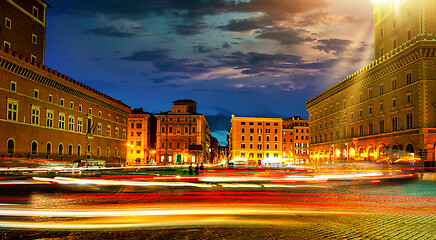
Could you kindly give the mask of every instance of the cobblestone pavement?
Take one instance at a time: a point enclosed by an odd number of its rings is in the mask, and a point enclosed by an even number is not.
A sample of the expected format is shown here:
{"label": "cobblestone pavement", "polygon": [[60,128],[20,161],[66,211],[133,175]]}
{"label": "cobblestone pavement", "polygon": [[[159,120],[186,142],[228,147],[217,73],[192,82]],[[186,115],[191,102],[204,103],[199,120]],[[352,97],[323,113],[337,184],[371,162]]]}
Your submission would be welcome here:
{"label": "cobblestone pavement", "polygon": [[60,232],[30,231],[0,231],[0,239],[157,239],[245,239],[249,240],[256,239],[306,239],[310,240],[323,239],[403,239],[407,240],[420,239],[432,240],[436,239],[436,216],[414,216],[382,215],[378,216],[368,215],[320,215],[300,215],[292,216],[292,222],[278,224],[274,224],[278,219],[271,220],[271,224],[261,224],[233,226],[226,225],[218,226],[199,226],[171,228],[157,228],[140,230],[107,232],[91,231],[76,231],[72,232],[64,231]]}

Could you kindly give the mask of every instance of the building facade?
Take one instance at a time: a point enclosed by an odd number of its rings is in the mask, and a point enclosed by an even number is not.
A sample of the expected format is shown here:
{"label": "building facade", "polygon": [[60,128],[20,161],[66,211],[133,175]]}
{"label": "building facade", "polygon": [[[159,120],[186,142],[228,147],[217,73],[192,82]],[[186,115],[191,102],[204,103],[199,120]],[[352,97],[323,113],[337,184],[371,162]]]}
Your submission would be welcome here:
{"label": "building facade", "polygon": [[197,102],[190,100],[179,100],[173,102],[172,111],[164,113],[155,114],[157,120],[156,143],[156,164],[168,164],[172,165],[187,164],[209,163],[210,159],[211,144],[210,141],[210,132],[208,123],[204,115],[197,113]]}
{"label": "building facade", "polygon": [[427,166],[434,166],[436,134],[436,95],[431,93],[436,91],[436,43],[435,39],[436,27],[436,2],[429,0],[416,1],[406,0],[398,1],[374,1],[375,30],[375,52],[376,60],[319,95],[307,102],[307,109],[309,113],[310,141],[311,156],[320,162],[346,162],[364,160],[389,162],[402,161],[410,161],[414,157],[422,156]]}
{"label": "building facade", "polygon": [[50,7],[44,0],[2,0],[0,3],[0,25],[0,43],[8,50],[16,51],[17,54],[22,55],[24,59],[29,58],[30,62],[35,61],[44,64],[46,27],[46,9]]}
{"label": "building facade", "polygon": [[151,163],[151,164],[155,163],[156,123],[156,119],[153,114],[148,113],[135,111],[133,110],[129,117],[128,122],[127,147],[127,165],[142,165]]}
{"label": "building facade", "polygon": [[[127,119],[130,112],[130,107],[121,102],[64,75],[42,64],[39,59],[43,60],[45,29],[41,22],[45,22],[45,10],[46,6],[44,1],[6,1],[1,1],[0,5],[8,7],[12,12],[2,10],[2,14],[13,14],[14,10],[22,13],[3,18],[11,20],[12,29],[0,31],[0,38],[10,42],[11,46],[0,46],[0,104],[2,111],[0,111],[0,154],[1,158],[16,159],[28,158],[37,159],[58,160],[70,163],[76,160],[91,158],[106,160],[107,165],[120,165],[125,162],[126,150]],[[40,30],[41,25],[44,29],[38,36],[38,47],[29,49],[37,51],[28,53],[28,45],[19,41],[29,38],[27,28],[19,29],[22,24],[26,24],[30,21],[34,21],[37,26],[35,32]],[[23,11],[36,8],[38,12],[33,18]],[[36,60],[29,58],[29,54],[36,54]],[[42,51],[38,50],[41,46]]]}
{"label": "building facade", "polygon": [[245,117],[238,117],[232,116],[231,123],[231,128],[229,134],[230,160],[233,160],[237,164],[259,165],[278,164],[283,161],[283,154],[282,150],[283,134],[282,128],[283,120],[280,118],[267,118]]}
{"label": "building facade", "polygon": [[283,157],[285,161],[291,164],[310,164],[309,147],[309,128],[308,121],[304,120],[300,117],[293,117],[291,118],[283,119]]}

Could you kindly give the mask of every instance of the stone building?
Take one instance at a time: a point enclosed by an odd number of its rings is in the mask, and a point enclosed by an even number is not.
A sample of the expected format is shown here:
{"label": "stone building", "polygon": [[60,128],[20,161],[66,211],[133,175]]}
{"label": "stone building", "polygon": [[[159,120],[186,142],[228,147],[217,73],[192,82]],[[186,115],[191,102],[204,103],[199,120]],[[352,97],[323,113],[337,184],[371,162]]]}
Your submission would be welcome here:
{"label": "stone building", "polygon": [[288,162],[292,164],[310,164],[309,147],[309,130],[308,121],[304,120],[300,117],[296,116],[291,118],[283,119],[283,158]]}
{"label": "stone building", "polygon": [[130,115],[128,121],[127,150],[127,165],[142,165],[151,163],[151,164],[155,163],[156,128],[156,119],[153,114],[149,113],[145,113],[142,109],[134,109]]}
{"label": "stone building", "polygon": [[155,114],[157,120],[156,143],[156,164],[168,164],[172,165],[185,164],[209,163],[210,159],[210,150],[211,145],[210,140],[210,132],[207,120],[203,115],[197,112],[197,103],[194,101],[185,99],[172,102],[173,104],[172,111],[163,113]]}
{"label": "stone building", "polygon": [[[374,9],[375,60],[371,63],[307,102],[311,140],[311,155],[319,161],[335,161],[346,162],[363,160],[391,162],[400,161],[412,161],[414,157],[422,156],[427,166],[434,166],[436,134],[436,95],[431,93],[436,92],[436,2],[432,0],[413,1],[408,0],[398,1],[373,1]],[[426,158],[423,153],[428,153]]]}

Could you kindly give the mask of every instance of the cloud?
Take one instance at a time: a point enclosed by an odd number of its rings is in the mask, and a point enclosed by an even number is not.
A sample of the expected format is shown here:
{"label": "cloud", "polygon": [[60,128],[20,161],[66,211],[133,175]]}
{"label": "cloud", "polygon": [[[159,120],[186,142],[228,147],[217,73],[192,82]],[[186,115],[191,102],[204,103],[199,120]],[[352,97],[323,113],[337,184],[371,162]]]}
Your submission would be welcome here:
{"label": "cloud", "polygon": [[227,42],[223,44],[222,48],[225,49],[230,49],[232,46]]}
{"label": "cloud", "polygon": [[193,49],[194,53],[198,53],[200,54],[213,52],[213,51],[218,49],[214,48],[213,48],[201,45],[196,45],[198,46],[193,46]]}
{"label": "cloud", "polygon": [[297,29],[279,27],[275,27],[273,28],[269,28],[264,30],[260,32],[261,33],[255,37],[258,39],[268,39],[278,41],[280,44],[285,45],[298,45],[302,44],[306,42],[313,42],[315,39],[308,37],[301,36],[301,34],[307,32],[305,31],[300,29],[296,30]]}
{"label": "cloud", "polygon": [[126,31],[121,30],[118,28],[114,26],[107,26],[109,27],[104,27],[91,29],[84,31],[83,34],[90,34],[100,36],[112,37],[119,38],[131,38],[138,35],[139,33],[144,31],[144,29],[140,27],[138,27],[132,28]]}
{"label": "cloud", "polygon": [[150,51],[144,50],[133,53],[131,56],[120,58],[121,60],[125,60],[137,62],[146,62],[161,61],[169,58],[169,52],[171,52],[167,49],[155,49],[157,50],[152,50]]}
{"label": "cloud", "polygon": [[175,34],[183,36],[190,36],[199,35],[203,30],[207,28],[207,24],[205,23],[199,22],[201,23],[195,23],[191,22],[193,23],[175,24],[172,28]]}
{"label": "cloud", "polygon": [[268,26],[274,25],[274,22],[272,18],[268,16],[259,16],[261,17],[256,17],[245,19],[231,19],[228,24],[223,26],[220,26],[217,28],[225,31],[236,32],[245,32],[257,29],[262,29]]}
{"label": "cloud", "polygon": [[322,51],[320,52],[330,53],[330,52],[334,54],[335,55],[339,55],[343,53],[352,43],[350,40],[346,40],[334,38],[332,39],[322,39],[317,41],[320,45],[313,47],[313,48]]}
{"label": "cloud", "polygon": [[338,19],[336,16],[326,12],[313,12],[302,17],[300,20],[296,21],[296,24],[299,26],[304,26],[302,27],[314,25],[321,23],[326,24],[330,24]]}

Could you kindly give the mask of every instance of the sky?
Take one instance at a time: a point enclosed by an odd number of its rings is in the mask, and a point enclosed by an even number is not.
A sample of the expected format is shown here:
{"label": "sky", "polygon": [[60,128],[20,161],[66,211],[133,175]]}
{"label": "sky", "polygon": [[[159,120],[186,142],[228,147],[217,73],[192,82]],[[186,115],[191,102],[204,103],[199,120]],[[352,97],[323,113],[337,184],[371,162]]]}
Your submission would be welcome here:
{"label": "sky", "polygon": [[46,0],[52,7],[47,11],[46,65],[129,105],[132,109],[141,107],[146,111],[153,113],[170,111],[174,100],[191,99],[198,103],[198,112],[206,116],[213,136],[217,137],[222,145],[226,145],[226,136],[230,128],[230,116],[286,118],[299,115],[307,120],[306,102],[372,61],[373,57],[373,21],[370,0],[122,0]]}

